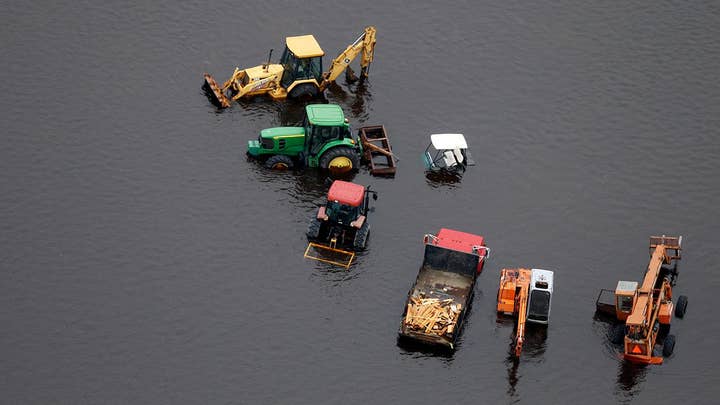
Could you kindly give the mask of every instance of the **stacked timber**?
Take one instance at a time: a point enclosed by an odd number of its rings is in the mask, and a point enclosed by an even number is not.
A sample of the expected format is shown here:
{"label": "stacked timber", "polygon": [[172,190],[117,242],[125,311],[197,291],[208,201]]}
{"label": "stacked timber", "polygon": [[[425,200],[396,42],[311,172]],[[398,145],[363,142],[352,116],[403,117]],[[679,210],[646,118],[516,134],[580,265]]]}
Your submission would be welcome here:
{"label": "stacked timber", "polygon": [[407,313],[404,321],[405,325],[408,329],[419,333],[451,336],[456,326],[457,320],[462,308],[462,304],[454,303],[453,299],[423,298],[412,296],[408,304]]}

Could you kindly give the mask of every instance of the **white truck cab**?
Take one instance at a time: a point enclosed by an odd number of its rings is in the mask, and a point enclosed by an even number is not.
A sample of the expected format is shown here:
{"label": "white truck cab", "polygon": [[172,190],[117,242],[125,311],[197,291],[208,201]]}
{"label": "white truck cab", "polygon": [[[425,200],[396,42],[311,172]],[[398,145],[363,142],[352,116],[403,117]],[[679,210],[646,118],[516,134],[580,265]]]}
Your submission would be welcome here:
{"label": "white truck cab", "polygon": [[553,290],[553,271],[541,269],[531,269],[531,279],[528,303],[527,321],[535,323],[548,324],[551,310],[551,302]]}

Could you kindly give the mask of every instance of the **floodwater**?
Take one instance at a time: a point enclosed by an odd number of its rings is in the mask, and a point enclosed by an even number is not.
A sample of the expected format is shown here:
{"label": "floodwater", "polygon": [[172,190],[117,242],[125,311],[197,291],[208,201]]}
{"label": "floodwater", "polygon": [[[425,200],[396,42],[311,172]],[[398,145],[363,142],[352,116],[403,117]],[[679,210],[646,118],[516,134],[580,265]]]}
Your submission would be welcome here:
{"label": "floodwater", "polygon": [[[1,28],[0,263],[0,402],[9,404],[190,403],[234,404],[487,403],[713,403],[720,394],[718,339],[720,323],[712,313],[720,283],[716,254],[720,224],[720,7],[714,2],[652,1],[579,1],[493,2],[207,2],[2,2]],[[270,173],[245,157],[246,141],[266,127],[297,123],[302,117],[303,103],[256,100],[218,112],[201,91],[203,71],[225,81],[235,67],[261,64],[271,47],[279,57],[285,36],[313,33],[327,53],[325,64],[370,24],[377,26],[378,42],[369,82],[364,86],[340,84],[327,93],[327,101],[340,104],[353,125],[385,124],[400,162],[395,179],[373,178],[363,169],[352,180],[379,190],[368,248],[348,271],[303,259],[306,224],[326,190],[322,173]],[[493,253],[477,283],[473,305],[455,354],[449,356],[397,347],[396,336],[404,301],[422,260],[422,235],[447,227],[484,235]],[[640,281],[648,259],[647,237],[683,234],[685,248],[675,293],[690,296],[687,316],[673,321],[676,351],[661,367],[625,367],[607,338],[607,325],[593,318],[598,289],[613,288],[619,279]],[[521,266],[555,270],[555,293],[549,329],[529,329],[525,351],[517,363],[510,358],[513,321],[497,322],[494,307],[500,269]],[[433,132],[464,132],[477,163],[458,183],[442,183],[426,179],[419,157]]]}

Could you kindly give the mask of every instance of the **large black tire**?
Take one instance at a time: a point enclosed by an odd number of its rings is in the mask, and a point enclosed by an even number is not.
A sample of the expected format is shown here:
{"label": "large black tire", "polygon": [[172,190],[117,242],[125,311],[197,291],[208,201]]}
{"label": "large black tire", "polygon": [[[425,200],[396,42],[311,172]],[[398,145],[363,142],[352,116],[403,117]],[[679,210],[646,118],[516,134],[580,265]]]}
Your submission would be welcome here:
{"label": "large black tire", "polygon": [[318,94],[318,88],[314,84],[310,83],[303,83],[294,87],[287,95],[291,98],[315,98]]}
{"label": "large black tire", "polygon": [[613,324],[610,328],[610,339],[612,343],[618,345],[623,343],[625,335],[625,324]]}
{"label": "large black tire", "polygon": [[688,297],[683,295],[681,295],[680,297],[679,295],[675,308],[675,316],[678,318],[683,318],[685,314],[688,303]]}
{"label": "large black tire", "polygon": [[364,250],[366,246],[367,240],[370,230],[370,226],[368,222],[365,222],[361,227],[361,228],[357,230],[353,243],[353,247],[357,250]]}
{"label": "large black tire", "polygon": [[665,339],[663,345],[663,355],[664,357],[668,357],[672,355],[674,350],[675,342],[676,344],[675,336],[673,335],[668,335]]}
{"label": "large black tire", "polygon": [[358,170],[360,165],[360,156],[355,150],[345,146],[339,146],[328,150],[321,157],[319,162],[319,166],[323,169],[330,169],[330,165],[333,159],[344,157],[350,160],[350,167],[342,171],[350,172],[348,171]]}
{"label": "large black tire", "polygon": [[308,228],[306,232],[308,239],[313,240],[318,238],[319,236],[320,231],[321,227],[321,222],[317,218],[313,218],[309,224]]}
{"label": "large black tire", "polygon": [[272,155],[265,163],[265,167],[269,169],[278,170],[286,170],[291,169],[295,166],[291,158],[285,155]]}

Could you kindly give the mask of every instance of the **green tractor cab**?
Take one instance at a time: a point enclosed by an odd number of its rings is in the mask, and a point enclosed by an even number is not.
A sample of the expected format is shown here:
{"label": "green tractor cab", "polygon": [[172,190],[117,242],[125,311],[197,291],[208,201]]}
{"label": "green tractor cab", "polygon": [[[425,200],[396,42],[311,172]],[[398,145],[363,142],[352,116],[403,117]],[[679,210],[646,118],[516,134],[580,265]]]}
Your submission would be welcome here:
{"label": "green tractor cab", "polygon": [[248,154],[263,161],[266,167],[272,169],[291,169],[297,166],[326,169],[340,173],[358,170],[363,152],[362,144],[358,136],[353,136],[348,123],[340,106],[333,104],[310,104],[305,107],[306,115],[302,127],[276,127],[262,130],[257,140],[248,140]]}

